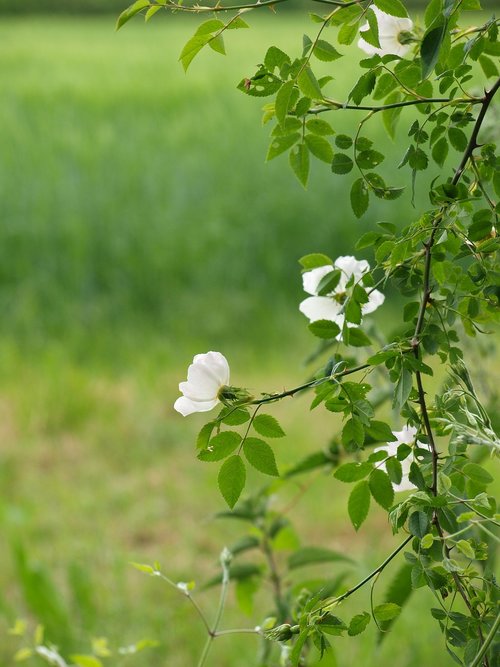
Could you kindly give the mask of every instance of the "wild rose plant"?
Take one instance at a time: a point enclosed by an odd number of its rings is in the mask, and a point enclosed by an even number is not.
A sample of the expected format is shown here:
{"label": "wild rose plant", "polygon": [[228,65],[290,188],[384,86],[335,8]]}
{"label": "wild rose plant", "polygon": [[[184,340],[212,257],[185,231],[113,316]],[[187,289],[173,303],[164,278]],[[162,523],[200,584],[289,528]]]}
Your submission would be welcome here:
{"label": "wild rose plant", "polygon": [[[256,665],[308,666],[333,657],[340,635],[355,639],[373,622],[385,637],[410,598],[426,587],[432,591],[430,612],[443,632],[442,654],[467,667],[493,667],[499,655],[500,598],[493,567],[500,518],[490,489],[500,448],[498,412],[489,413],[489,394],[481,390],[477,368],[468,363],[470,343],[492,330],[499,320],[500,273],[497,261],[500,166],[495,143],[495,97],[500,85],[498,66],[498,18],[482,16],[478,0],[430,0],[419,15],[410,16],[406,2],[399,0],[325,0],[310,3],[309,34],[299,37],[294,55],[270,44],[255,72],[247,72],[237,88],[246,96],[263,98],[263,123],[272,128],[267,160],[286,154],[294,175],[306,187],[312,159],[322,162],[347,191],[354,218],[375,223],[361,235],[352,254],[331,259],[332,248],[301,258],[303,290],[309,295],[298,305],[318,343],[307,380],[284,391],[266,391],[252,397],[245,389],[230,386],[229,366],[221,351],[195,355],[174,408],[184,416],[216,409],[197,437],[197,459],[219,465],[218,484],[230,516],[239,517],[249,528],[232,550],[221,552],[220,603],[214,620],[206,618],[187,583],[174,584],[156,565],[137,565],[141,572],[164,579],[189,600],[208,632],[198,666],[208,663],[212,642],[222,635],[240,632],[254,633],[261,645]],[[277,538],[290,528],[290,519],[271,506],[275,478],[283,485],[319,470],[331,471],[332,498],[340,484],[352,485],[345,511],[356,531],[362,528],[373,501],[387,513],[388,527],[401,541],[372,572],[357,582],[352,564],[356,553],[340,554],[321,546],[293,547],[285,564],[274,553]],[[265,0],[233,7],[219,1],[208,6],[174,0],[137,0],[120,15],[118,28],[140,13],[148,20],[169,11],[208,15],[185,45],[179,57],[185,70],[205,46],[225,54],[224,38],[248,27],[248,15],[267,6],[277,10],[273,20],[280,21],[279,5],[288,0]],[[298,461],[289,460],[280,471],[273,452],[285,433],[272,413],[273,403],[299,394],[309,395],[311,408],[324,408],[341,427]],[[419,215],[409,203],[405,220],[377,222],[369,210],[375,198],[388,210],[407,186],[414,199],[422,172],[429,171],[426,210]],[[235,584],[241,606],[257,620],[250,628],[220,630],[228,587]],[[299,568],[316,562],[343,563],[350,574],[293,587],[293,576]],[[386,583],[383,602],[375,595],[371,606],[350,617],[341,603],[377,579]],[[397,170],[384,168],[384,148],[375,144],[378,120],[401,150]],[[335,72],[347,59],[352,80],[347,97],[336,90]],[[260,586],[271,593],[273,611],[252,610],[253,595]],[[374,328],[377,315],[394,319],[391,335]],[[263,486],[253,490],[247,483],[248,467],[261,473]],[[389,582],[384,569],[399,558],[401,566]],[[398,307],[388,311],[387,289],[399,295]],[[351,129],[338,131],[337,117],[347,115]],[[246,558],[250,552],[260,554],[261,563]]]}

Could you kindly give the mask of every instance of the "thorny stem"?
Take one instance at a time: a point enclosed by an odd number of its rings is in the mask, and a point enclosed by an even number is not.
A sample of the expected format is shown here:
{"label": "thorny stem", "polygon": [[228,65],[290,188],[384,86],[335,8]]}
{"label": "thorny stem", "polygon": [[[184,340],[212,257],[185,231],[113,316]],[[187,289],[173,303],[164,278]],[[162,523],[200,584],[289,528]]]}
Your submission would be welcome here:
{"label": "thorny stem", "polygon": [[356,105],[351,105],[337,101],[325,98],[325,105],[308,110],[308,114],[315,115],[334,110],[347,110],[370,111],[376,113],[381,111],[409,106],[413,106],[421,104],[429,104],[433,103],[440,104],[476,104],[481,102],[481,99],[472,99],[435,98],[427,98],[402,101],[378,106]]}
{"label": "thorny stem", "polygon": [[[412,344],[414,354],[417,360],[420,356],[421,335],[424,323],[426,309],[430,301],[431,290],[430,277],[432,258],[432,250],[440,224],[447,208],[443,207],[434,220],[432,231],[429,238],[424,244],[424,258],[423,292]],[[468,143],[460,163],[455,172],[451,184],[457,185],[461,178],[468,163],[472,156],[474,151],[479,145],[477,141],[480,130],[490,104],[500,85],[500,77],[492,88],[486,92],[481,101],[481,107]],[[429,442],[432,454],[432,494],[437,496],[437,482],[439,454],[437,450],[431,425],[420,370],[415,372],[418,394],[418,398],[425,429]],[[467,593],[457,573],[453,571],[452,575],[457,589],[473,617],[477,619],[477,613],[471,604]],[[449,557],[449,550],[444,541],[444,534],[439,521],[438,513],[434,511],[433,522],[440,537],[445,545],[445,553]],[[485,667],[490,665],[485,655],[484,662]],[[482,642],[482,634],[479,627],[479,635]]]}
{"label": "thorny stem", "polygon": [[338,379],[365,369],[370,367],[371,365],[367,363],[347,369],[333,375],[311,380],[290,390],[279,393],[271,394],[261,399],[255,399],[249,404],[254,405],[260,405],[280,400],[287,397],[292,397],[296,394],[307,389],[320,385],[327,381],[334,381]]}

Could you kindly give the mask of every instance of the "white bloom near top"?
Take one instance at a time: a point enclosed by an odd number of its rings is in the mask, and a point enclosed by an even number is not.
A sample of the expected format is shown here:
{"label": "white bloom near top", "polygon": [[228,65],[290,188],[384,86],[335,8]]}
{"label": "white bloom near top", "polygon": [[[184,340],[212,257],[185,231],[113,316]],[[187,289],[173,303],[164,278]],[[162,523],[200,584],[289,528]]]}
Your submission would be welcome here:
{"label": "white bloom near top", "polygon": [[[381,451],[385,451],[388,456],[396,456],[398,448],[401,444],[413,445],[417,431],[416,427],[404,426],[402,430],[398,432],[393,432],[393,434],[396,439],[395,441],[389,442],[384,446],[380,447],[374,449],[374,452]],[[392,484],[395,492],[407,491],[416,488],[409,480],[409,475],[411,463],[411,457],[408,457],[401,462],[403,475],[400,484]],[[385,464],[382,469],[386,470]]]}
{"label": "white bloom near top", "polygon": [[230,374],[229,366],[225,357],[219,352],[210,351],[204,354],[199,354],[194,357],[193,362],[188,368],[187,381],[179,383],[179,389],[183,395],[177,399],[173,408],[184,416],[197,412],[205,412],[210,410],[219,403],[219,392],[221,388],[229,384]]}
{"label": "white bloom near top", "polygon": [[[366,260],[358,260],[352,256],[341,256],[336,259],[333,265],[327,265],[315,268],[303,274],[303,289],[311,296],[302,301],[299,307],[300,311],[312,322],[320,320],[326,320],[333,321],[342,329],[345,319],[343,302],[351,295],[354,284],[360,282],[364,274],[371,268]],[[327,274],[335,270],[341,270],[341,276],[339,282],[333,291],[326,296],[318,296],[318,288],[321,281]],[[369,290],[368,295],[368,302],[361,306],[361,311],[363,315],[374,311],[384,302],[385,296],[378,290]],[[347,286],[353,277],[354,279],[351,285]]]}
{"label": "white bloom near top", "polygon": [[[399,40],[400,33],[405,32],[410,32],[413,28],[413,22],[408,18],[402,18],[391,16],[383,12],[375,6],[371,6],[371,10],[375,13],[377,20],[379,36],[380,49],[367,42],[361,37],[358,42],[358,47],[370,55],[377,54],[381,56],[392,54],[402,57],[410,50],[412,44],[402,44]],[[367,30],[369,26],[367,22],[361,28],[362,31]]]}

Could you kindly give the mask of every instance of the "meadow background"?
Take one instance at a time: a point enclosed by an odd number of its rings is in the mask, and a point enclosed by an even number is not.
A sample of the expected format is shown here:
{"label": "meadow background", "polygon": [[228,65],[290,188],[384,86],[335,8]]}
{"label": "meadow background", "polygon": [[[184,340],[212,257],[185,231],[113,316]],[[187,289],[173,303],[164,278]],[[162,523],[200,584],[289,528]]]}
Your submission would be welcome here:
{"label": "meadow background", "polygon": [[[181,418],[171,407],[193,354],[215,348],[230,360],[233,382],[267,392],[299,384],[307,372],[302,362],[314,347],[297,306],[302,297],[298,257],[319,250],[334,256],[350,252],[356,239],[381,219],[404,225],[410,209],[409,195],[386,207],[378,200],[361,222],[351,215],[344,181],[315,166],[307,193],[296,181],[282,158],[264,165],[269,129],[259,125],[261,100],[249,100],[235,89],[241,77],[251,75],[271,41],[294,54],[300,49],[303,16],[289,14],[281,21],[271,15],[249,19],[253,29],[228,36],[228,60],[208,51],[195,61],[186,77],[177,56],[197,21],[164,15],[145,26],[138,20],[115,34],[113,17],[0,16],[0,308],[0,664],[8,665],[17,642],[5,632],[18,616],[43,623],[56,642],[72,651],[87,651],[90,637],[107,636],[115,646],[147,637],[161,641],[159,647],[122,664],[178,667],[196,664],[204,632],[184,599],[132,569],[128,563],[159,561],[172,579],[206,581],[216,570],[219,550],[242,534],[238,525],[212,520],[224,504],[216,489],[216,469],[194,460],[194,439],[204,417]],[[297,508],[298,531],[306,542],[362,554],[350,581],[363,577],[397,544],[382,512],[373,507],[367,529],[357,536],[345,517],[347,488],[324,475]],[[439,665],[448,665],[438,626],[429,616],[427,592],[417,592],[391,635],[378,647],[373,627],[356,643],[347,638],[336,641],[338,664],[390,664],[406,667],[428,664],[439,654]],[[279,445],[301,456],[326,444],[338,425],[332,415],[312,418],[302,397],[300,411],[294,402],[277,406],[275,412],[291,437]],[[216,641],[210,665],[241,667],[252,665],[256,639],[231,637]],[[255,626],[262,617],[244,618],[235,610],[224,626]],[[378,321],[388,329],[399,304],[388,302]],[[341,89],[347,90],[349,69],[342,60],[334,74]],[[216,605],[216,590],[200,593],[199,602],[209,610]],[[368,607],[367,594],[348,603],[351,614]],[[405,140],[386,146],[390,156],[403,155]],[[395,184],[405,181],[401,172],[393,174]],[[347,122],[338,114],[339,130]]]}

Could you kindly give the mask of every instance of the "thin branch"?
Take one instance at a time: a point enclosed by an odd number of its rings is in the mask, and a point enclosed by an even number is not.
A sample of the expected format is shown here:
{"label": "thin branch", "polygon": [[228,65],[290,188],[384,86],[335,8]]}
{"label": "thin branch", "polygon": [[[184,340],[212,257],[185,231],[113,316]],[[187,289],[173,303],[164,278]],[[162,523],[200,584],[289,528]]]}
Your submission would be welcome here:
{"label": "thin branch", "polygon": [[413,539],[414,535],[410,535],[383,561],[384,562],[380,565],[356,585],[338,597],[334,599],[323,607],[321,607],[318,611],[325,612],[332,608],[350,596],[371,580],[373,578],[382,572],[385,568],[404,547]]}

